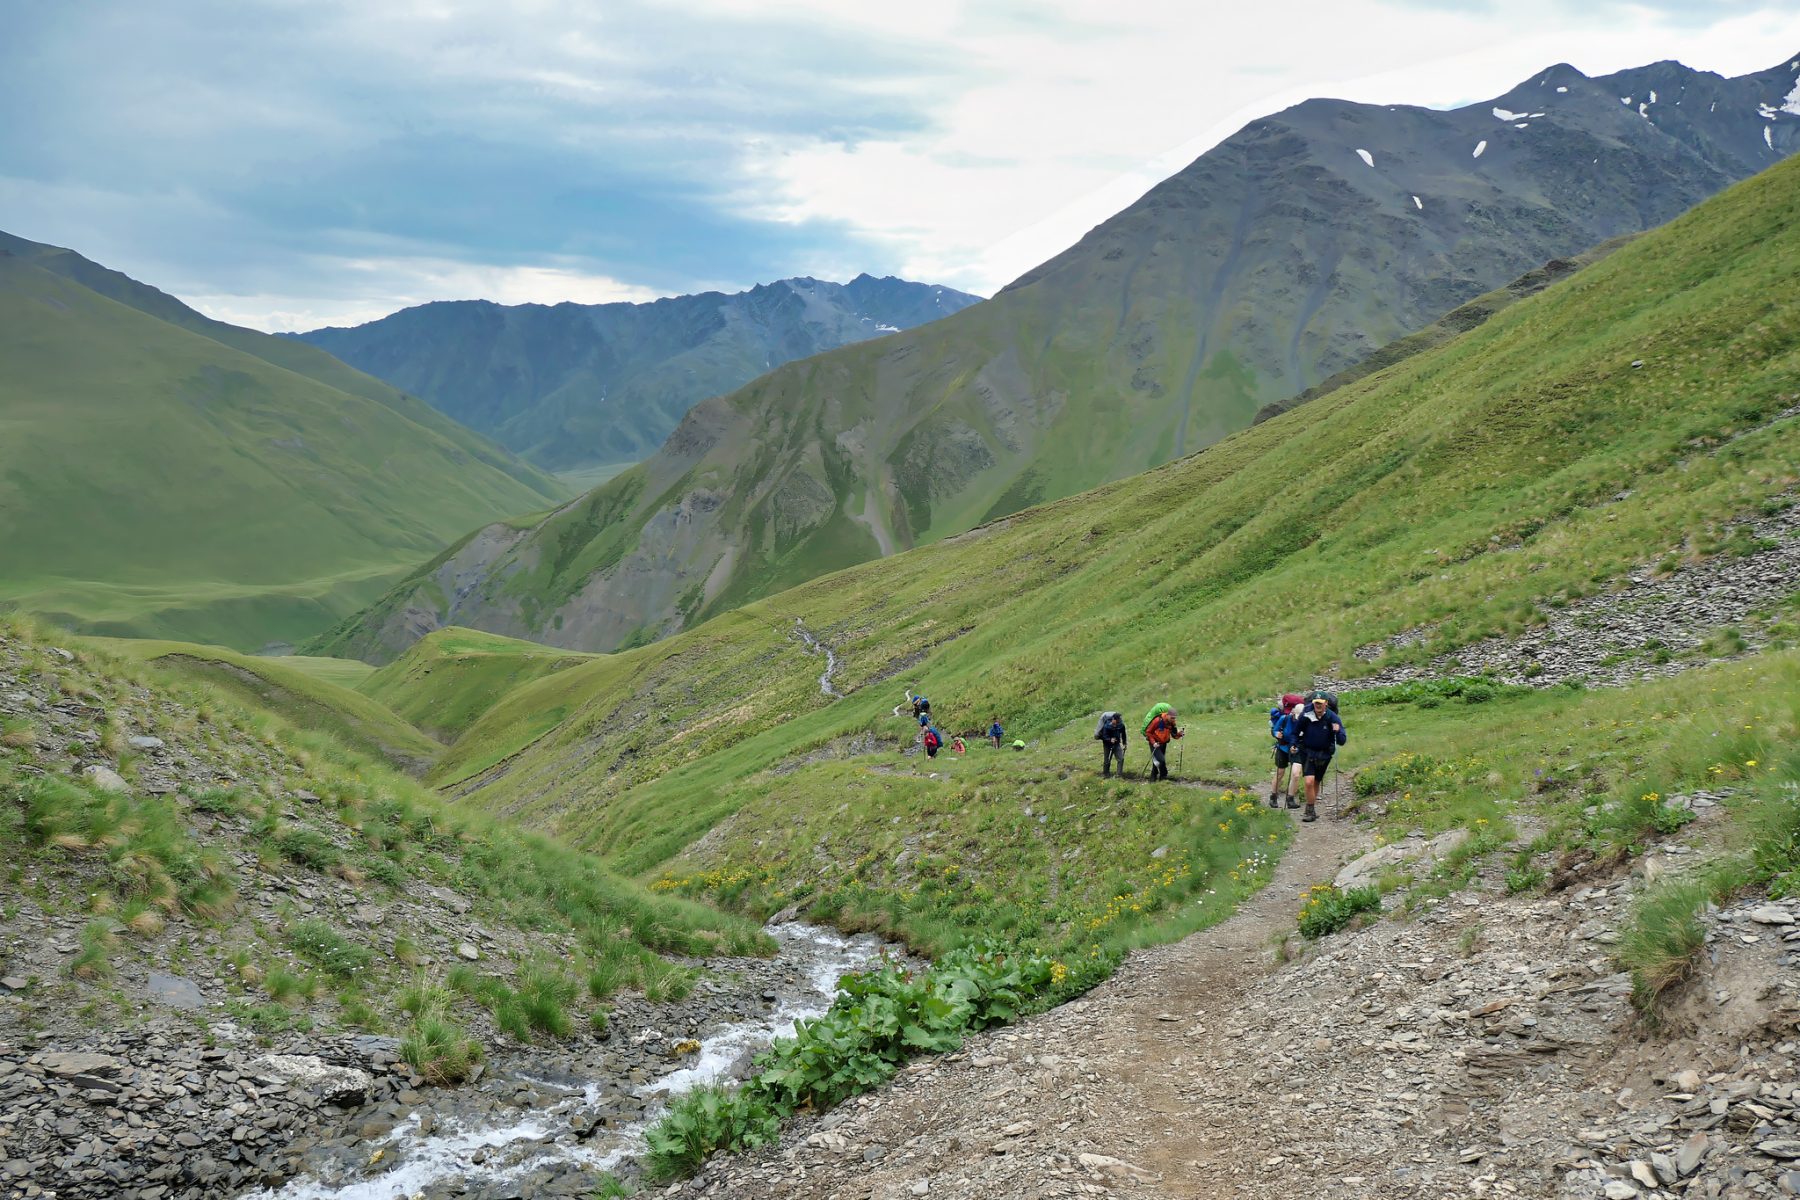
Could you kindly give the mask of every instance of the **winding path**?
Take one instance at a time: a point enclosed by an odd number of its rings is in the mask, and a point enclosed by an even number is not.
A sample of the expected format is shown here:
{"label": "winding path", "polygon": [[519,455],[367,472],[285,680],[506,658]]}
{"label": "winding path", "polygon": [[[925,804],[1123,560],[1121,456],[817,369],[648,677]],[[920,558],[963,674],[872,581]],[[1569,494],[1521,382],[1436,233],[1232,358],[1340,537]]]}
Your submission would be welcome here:
{"label": "winding path", "polygon": [[[895,1200],[924,1194],[995,1200],[1113,1194],[1113,1188],[1169,1199],[1233,1195],[1196,1160],[1203,1144],[1231,1134],[1189,1125],[1195,1053],[1273,967],[1271,944],[1292,929],[1302,892],[1331,875],[1346,852],[1360,850],[1366,836],[1347,822],[1329,819],[1301,827],[1270,882],[1226,921],[1174,944],[1139,952],[1109,981],[1088,996],[1008,1029],[978,1036],[961,1055],[923,1060],[860,1112],[794,1130],[783,1142],[800,1150],[804,1174],[776,1151],[718,1161],[697,1189],[706,1195]],[[1120,1164],[1076,1170],[1070,1160],[1088,1146]],[[1248,1124],[1264,1124],[1269,1097],[1244,1097],[1244,1117]],[[919,1146],[913,1154],[864,1157],[869,1147]],[[1072,1151],[1064,1159],[1033,1152],[1045,1138]],[[1350,793],[1347,783],[1322,806],[1328,818]],[[926,1193],[915,1189],[925,1175],[933,1177]]]}

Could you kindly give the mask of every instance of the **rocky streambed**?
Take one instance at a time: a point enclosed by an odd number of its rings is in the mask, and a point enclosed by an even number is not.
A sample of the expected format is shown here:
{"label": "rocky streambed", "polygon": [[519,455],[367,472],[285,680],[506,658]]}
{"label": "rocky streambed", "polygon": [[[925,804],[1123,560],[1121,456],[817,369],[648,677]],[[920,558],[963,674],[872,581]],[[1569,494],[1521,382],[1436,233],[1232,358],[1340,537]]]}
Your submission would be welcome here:
{"label": "rocky streambed", "polygon": [[829,1006],[841,974],[872,964],[884,950],[878,940],[791,922],[769,928],[782,949],[774,959],[713,960],[706,980],[682,1003],[651,1004],[637,997],[620,997],[607,1041],[596,1045],[496,1050],[476,1081],[456,1088],[429,1088],[400,1060],[398,1040],[387,1037],[291,1035],[264,1047],[229,1022],[76,1035],[65,1033],[0,1045],[0,1195],[180,1200],[246,1195],[261,1200],[388,1200],[396,1196],[476,1200],[589,1195],[600,1170],[630,1175],[647,1129],[671,1098],[699,1085],[743,1075],[755,1052]]}

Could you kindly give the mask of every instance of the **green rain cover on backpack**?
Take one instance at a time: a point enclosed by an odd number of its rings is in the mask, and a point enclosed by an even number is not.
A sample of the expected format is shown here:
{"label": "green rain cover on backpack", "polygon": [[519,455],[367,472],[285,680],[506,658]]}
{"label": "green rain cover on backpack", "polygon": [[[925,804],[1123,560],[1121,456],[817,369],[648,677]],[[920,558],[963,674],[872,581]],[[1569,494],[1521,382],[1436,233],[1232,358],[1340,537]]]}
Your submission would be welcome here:
{"label": "green rain cover on backpack", "polygon": [[1172,709],[1172,705],[1163,701],[1155,705],[1148,711],[1144,719],[1141,732],[1147,734],[1150,726],[1157,716]]}

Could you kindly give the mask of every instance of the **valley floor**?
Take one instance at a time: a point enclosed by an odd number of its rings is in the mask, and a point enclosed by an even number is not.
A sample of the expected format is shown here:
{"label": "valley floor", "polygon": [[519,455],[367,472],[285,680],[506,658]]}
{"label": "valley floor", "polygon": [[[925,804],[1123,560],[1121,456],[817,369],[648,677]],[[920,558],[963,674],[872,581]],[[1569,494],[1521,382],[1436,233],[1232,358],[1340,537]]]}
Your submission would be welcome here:
{"label": "valley floor", "polygon": [[[961,1053],[913,1065],[891,1088],[792,1129],[777,1148],[714,1163],[681,1194],[871,1200],[918,1196],[1005,1198],[1118,1194],[1189,1198],[1285,1198],[1769,1196],[1800,1192],[1793,1050],[1800,982],[1796,951],[1791,908],[1744,903],[1716,918],[1707,977],[1689,985],[1661,1037],[1651,1035],[1630,1005],[1631,982],[1609,953],[1629,898],[1642,880],[1699,860],[1691,846],[1667,843],[1629,878],[1577,872],[1562,890],[1509,897],[1492,874],[1405,919],[1390,918],[1303,949],[1288,942],[1304,890],[1368,847],[1352,823],[1333,819],[1304,829],[1268,886],[1228,921],[1176,944],[1141,952],[1091,995],[1022,1024],[975,1037]],[[1707,1009],[1702,1037],[1685,1032],[1682,1004]],[[1702,819],[1684,831],[1701,842],[1716,823]]]}

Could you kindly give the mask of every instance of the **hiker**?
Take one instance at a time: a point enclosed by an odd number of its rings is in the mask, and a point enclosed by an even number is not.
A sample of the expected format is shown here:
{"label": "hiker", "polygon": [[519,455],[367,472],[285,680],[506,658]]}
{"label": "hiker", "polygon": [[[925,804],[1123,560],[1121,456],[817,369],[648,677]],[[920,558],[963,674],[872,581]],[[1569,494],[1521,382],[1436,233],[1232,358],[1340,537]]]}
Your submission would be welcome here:
{"label": "hiker", "polygon": [[1282,695],[1269,713],[1271,732],[1274,744],[1274,770],[1268,802],[1270,808],[1281,807],[1282,785],[1286,777],[1285,803],[1288,809],[1301,807],[1296,793],[1300,786],[1302,766],[1300,754],[1293,741],[1293,723],[1302,713],[1302,699],[1298,694],[1287,693]]}
{"label": "hiker", "polygon": [[992,719],[987,735],[989,740],[994,748],[1001,748],[1004,734],[1004,730],[997,716]]}
{"label": "hiker", "polygon": [[912,712],[914,716],[921,719],[921,724],[929,723],[925,720],[930,711],[930,700],[922,695],[910,697],[912,706]]}
{"label": "hiker", "polygon": [[1326,694],[1316,694],[1311,699],[1310,708],[1302,712],[1294,727],[1293,739],[1301,756],[1305,787],[1305,803],[1302,821],[1311,822],[1317,819],[1316,804],[1323,781],[1336,747],[1347,743],[1347,734],[1338,713],[1330,707]]}
{"label": "hiker", "polygon": [[1169,779],[1169,773],[1166,762],[1166,751],[1170,741],[1184,736],[1184,731],[1179,728],[1175,711],[1167,703],[1157,705],[1153,710],[1145,726],[1144,735],[1150,747],[1151,763],[1150,777],[1152,781]]}
{"label": "hiker", "polygon": [[928,723],[923,726],[922,743],[928,758],[935,758],[942,744],[942,736],[936,728]]}
{"label": "hiker", "polygon": [[1103,743],[1103,777],[1110,777],[1112,765],[1116,759],[1120,776],[1125,774],[1125,750],[1128,739],[1128,733],[1121,714],[1116,711],[1102,712],[1094,737]]}
{"label": "hiker", "polygon": [[953,752],[959,755],[966,753],[966,744],[962,735],[953,735],[951,745]]}

